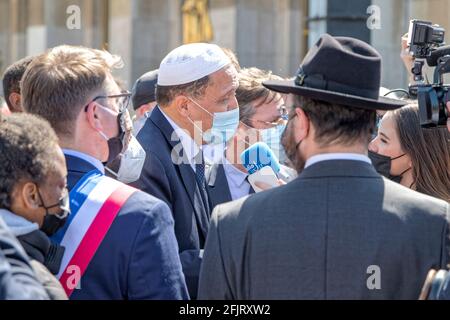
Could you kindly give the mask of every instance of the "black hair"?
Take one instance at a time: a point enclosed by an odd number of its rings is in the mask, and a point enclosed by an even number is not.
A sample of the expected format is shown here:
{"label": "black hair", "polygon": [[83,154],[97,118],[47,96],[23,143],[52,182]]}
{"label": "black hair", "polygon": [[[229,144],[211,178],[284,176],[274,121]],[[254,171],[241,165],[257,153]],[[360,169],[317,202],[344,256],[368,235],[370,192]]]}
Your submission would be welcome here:
{"label": "black hair", "polygon": [[345,145],[352,145],[356,142],[363,142],[368,144],[375,128],[376,110],[368,110],[360,108],[354,108],[343,105],[316,100],[304,97],[296,96],[296,106],[301,108],[312,122],[316,131],[316,142],[323,146],[328,145],[332,145],[337,143]]}
{"label": "black hair", "polygon": [[29,179],[37,184],[41,184],[45,182],[48,174],[54,166],[56,146],[58,145],[58,138],[48,122],[36,116],[28,114],[14,114],[0,120],[0,208],[10,209],[12,203],[11,199],[12,193],[17,184],[25,179]]}
{"label": "black hair", "polygon": [[7,68],[3,76],[3,88],[5,100],[9,108],[12,109],[12,106],[9,97],[11,93],[16,93],[21,94],[20,83],[25,72],[27,68],[31,63],[33,61],[33,57],[27,57],[16,62]]}

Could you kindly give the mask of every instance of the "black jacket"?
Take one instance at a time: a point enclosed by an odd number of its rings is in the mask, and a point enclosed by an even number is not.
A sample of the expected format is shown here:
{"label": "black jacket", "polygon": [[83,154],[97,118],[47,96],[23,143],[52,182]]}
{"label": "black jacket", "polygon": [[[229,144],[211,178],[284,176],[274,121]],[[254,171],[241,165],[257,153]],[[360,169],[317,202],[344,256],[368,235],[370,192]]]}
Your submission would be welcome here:
{"label": "black jacket", "polygon": [[29,259],[18,241],[9,231],[1,218],[0,221],[0,300],[48,300],[49,298],[44,288],[37,279],[30,264]]}

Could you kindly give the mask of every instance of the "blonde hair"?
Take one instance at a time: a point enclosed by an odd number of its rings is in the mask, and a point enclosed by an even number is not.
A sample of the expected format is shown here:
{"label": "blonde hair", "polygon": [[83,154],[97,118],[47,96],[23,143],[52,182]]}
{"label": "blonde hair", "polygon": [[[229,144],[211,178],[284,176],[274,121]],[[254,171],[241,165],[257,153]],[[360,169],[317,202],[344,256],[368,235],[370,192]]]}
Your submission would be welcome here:
{"label": "blonde hair", "polygon": [[22,82],[22,96],[23,106],[26,111],[40,116],[48,120],[58,135],[72,135],[76,118],[95,93],[101,90],[105,90],[105,80],[110,76],[113,69],[122,67],[123,63],[121,58],[106,51],[74,46],[63,45],[54,48],[35,58],[25,72]]}

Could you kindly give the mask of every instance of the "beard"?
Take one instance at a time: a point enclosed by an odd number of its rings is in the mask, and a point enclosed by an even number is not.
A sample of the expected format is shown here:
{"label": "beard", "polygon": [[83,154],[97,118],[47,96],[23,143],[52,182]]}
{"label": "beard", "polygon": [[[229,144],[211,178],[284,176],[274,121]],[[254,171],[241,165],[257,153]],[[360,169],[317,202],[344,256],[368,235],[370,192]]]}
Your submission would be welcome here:
{"label": "beard", "polygon": [[291,126],[288,126],[284,132],[282,136],[281,141],[287,157],[289,161],[290,167],[296,170],[299,175],[304,169],[306,161],[299,151],[299,146],[300,148],[301,141],[297,143],[295,141],[294,131]]}

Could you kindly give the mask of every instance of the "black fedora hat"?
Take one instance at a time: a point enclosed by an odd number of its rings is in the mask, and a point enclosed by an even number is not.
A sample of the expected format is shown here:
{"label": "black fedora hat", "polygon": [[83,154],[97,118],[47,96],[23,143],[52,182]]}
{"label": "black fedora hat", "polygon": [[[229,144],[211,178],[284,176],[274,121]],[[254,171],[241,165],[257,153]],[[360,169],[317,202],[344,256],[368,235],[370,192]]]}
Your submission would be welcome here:
{"label": "black fedora hat", "polygon": [[398,109],[408,103],[401,100],[380,97],[381,56],[375,49],[366,43],[357,39],[345,37],[333,37],[325,33],[310,50],[304,59],[298,71],[294,80],[281,81],[270,81],[264,82],[264,86],[271,90],[283,93],[289,93],[323,101],[340,104],[351,107],[375,110],[391,110]]}

